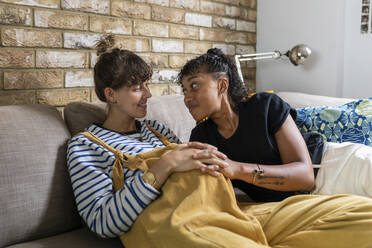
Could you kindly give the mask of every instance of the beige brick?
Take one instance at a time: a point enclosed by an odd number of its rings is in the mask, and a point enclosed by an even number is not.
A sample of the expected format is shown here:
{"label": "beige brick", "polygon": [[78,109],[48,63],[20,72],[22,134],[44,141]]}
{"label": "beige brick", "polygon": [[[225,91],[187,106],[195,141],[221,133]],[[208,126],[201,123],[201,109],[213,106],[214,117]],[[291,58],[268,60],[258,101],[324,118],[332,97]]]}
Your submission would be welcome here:
{"label": "beige brick", "polygon": [[215,0],[215,2],[225,3],[228,4],[235,5],[239,5],[239,4],[241,0]]}
{"label": "beige brick", "polygon": [[49,104],[55,106],[64,106],[71,102],[79,101],[82,102],[89,102],[90,96],[90,94],[89,89],[62,89],[60,90],[50,90],[38,91],[36,94],[36,99],[37,103],[42,104]]}
{"label": "beige brick", "polygon": [[150,41],[149,39],[139,38],[130,38],[120,37],[116,37],[115,40],[115,45],[118,47],[122,49],[126,49],[130,50],[134,52],[149,52],[150,50]]}
{"label": "beige brick", "polygon": [[257,12],[254,10],[247,10],[247,11],[244,17],[245,17],[245,19],[256,22],[257,20]]}
{"label": "beige brick", "polygon": [[37,51],[36,54],[36,67],[53,68],[86,68],[88,64],[87,54],[82,52],[62,51]]}
{"label": "beige brick", "polygon": [[182,53],[183,51],[183,41],[181,40],[165,40],[153,39],[152,42],[152,48],[154,52],[163,52],[178,53]]}
{"label": "beige brick", "polygon": [[242,61],[244,62],[240,62],[242,68],[246,67],[247,68],[256,68],[256,61]]}
{"label": "beige brick", "polygon": [[214,43],[216,44],[213,44],[213,48],[218,48],[222,50],[225,54],[230,55],[235,55],[235,47],[234,45],[230,45],[218,43]]}
{"label": "beige brick", "polygon": [[145,54],[138,54],[144,61],[154,68],[161,67],[168,67],[168,55],[164,54],[157,54],[153,53],[151,54],[147,53]]}
{"label": "beige brick", "polygon": [[200,2],[200,11],[204,13],[207,13],[219,15],[225,15],[225,11],[226,5],[219,3],[202,0]]}
{"label": "beige brick", "polygon": [[103,103],[105,102],[100,101],[97,96],[95,92],[95,89],[93,88],[94,89],[90,89],[91,101],[93,103]]}
{"label": "beige brick", "polygon": [[163,69],[159,70],[154,70],[152,77],[152,83],[163,83],[174,82],[178,75],[179,71],[175,70],[167,69]]}
{"label": "beige brick", "polygon": [[212,44],[210,43],[205,42],[191,41],[187,41],[189,42],[185,42],[185,53],[196,54],[202,54],[206,53],[208,49],[212,48]]}
{"label": "beige brick", "polygon": [[95,47],[96,43],[100,40],[103,35],[99,34],[77,33],[73,33],[65,32],[64,35],[64,45],[62,45],[66,48],[72,48],[76,49],[87,48],[91,49]]}
{"label": "beige brick", "polygon": [[36,71],[26,71],[19,70],[15,71],[4,71],[4,89],[31,89],[54,88],[58,88],[63,87],[63,72],[59,70],[53,71],[40,70]]}
{"label": "beige brick", "polygon": [[257,7],[257,0],[239,0],[239,4],[242,6],[244,6],[252,9],[256,9]]}
{"label": "beige brick", "polygon": [[219,41],[225,41],[226,34],[227,33],[221,30],[217,30],[201,28],[200,31],[200,40],[206,40],[218,42]]}
{"label": "beige brick", "polygon": [[237,45],[236,48],[236,54],[248,54],[255,53],[255,47],[251,46]]}
{"label": "beige brick", "polygon": [[236,23],[235,19],[220,17],[213,17],[213,27],[219,27],[223,28],[230,29],[234,30],[236,26],[235,21]]}
{"label": "beige brick", "polygon": [[91,70],[86,70],[82,71],[67,71],[65,75],[65,87],[90,87],[94,86],[93,71]]}
{"label": "beige brick", "polygon": [[163,83],[155,84],[153,83],[148,85],[151,93],[154,97],[155,96],[169,95],[169,88],[167,83]]}
{"label": "beige brick", "polygon": [[241,7],[231,6],[226,6],[226,15],[234,18],[239,18],[241,14]]}
{"label": "beige brick", "polygon": [[3,73],[4,72],[0,71],[0,92],[4,87],[4,78]]}
{"label": "beige brick", "polygon": [[92,52],[91,54],[90,52],[90,68],[94,68],[95,65],[98,60],[99,56],[98,57],[96,52]]}
{"label": "beige brick", "polygon": [[256,21],[257,17],[256,15],[257,15],[255,10],[249,9],[243,7],[227,6],[226,7],[226,15],[234,18],[238,18],[247,20],[252,21]]}
{"label": "beige brick", "polygon": [[169,64],[171,68],[180,68],[184,66],[188,61],[196,57],[192,55],[170,55],[169,58]]}
{"label": "beige brick", "polygon": [[185,16],[185,23],[191,25],[201,26],[206,27],[211,27],[212,25],[212,16],[199,14],[193,13],[186,13]]}
{"label": "beige brick", "polygon": [[166,37],[168,37],[168,25],[166,24],[157,23],[144,21],[134,21],[133,33],[134,35],[147,36]]}
{"label": "beige brick", "polygon": [[180,95],[184,94],[182,92],[182,87],[180,85],[173,83],[171,84],[169,84],[169,95]]}
{"label": "beige brick", "polygon": [[125,34],[131,34],[132,30],[132,21],[118,18],[111,18],[99,16],[92,16],[90,19],[90,31],[104,33]]}
{"label": "beige brick", "polygon": [[237,25],[236,29],[240,31],[255,32],[256,32],[256,23],[252,22],[244,21],[237,20]]}
{"label": "beige brick", "polygon": [[26,25],[31,25],[32,23],[32,15],[31,10],[30,8],[14,6],[5,5],[1,4],[0,7],[0,24],[5,24]]}
{"label": "beige brick", "polygon": [[256,33],[248,33],[247,37],[248,35],[248,44],[256,44]]}
{"label": "beige brick", "polygon": [[11,49],[7,48],[9,49],[0,49],[0,68],[14,68],[12,67],[21,68],[29,68],[34,66],[34,52],[30,50],[21,50]]}
{"label": "beige brick", "polygon": [[128,1],[117,0],[113,0],[112,3],[112,10],[111,8],[112,15],[116,16],[127,17],[137,18],[146,19],[150,19],[151,17],[151,7],[147,5],[143,4],[135,3]]}
{"label": "beige brick", "polygon": [[179,23],[184,23],[185,21],[185,11],[181,10],[174,9],[170,8],[166,8],[157,6],[153,6],[152,9],[152,20],[162,21],[166,22]]}
{"label": "beige brick", "polygon": [[243,32],[231,32],[226,35],[225,40],[226,42],[244,44],[255,44],[256,37],[255,34]]}
{"label": "beige brick", "polygon": [[255,80],[256,76],[256,68],[252,68],[244,67],[242,69],[243,78],[249,80]]}
{"label": "beige brick", "polygon": [[79,14],[68,13],[60,11],[42,10],[36,9],[34,14],[35,16],[35,26],[39,27],[60,28],[67,29],[88,30],[88,16]]}
{"label": "beige brick", "polygon": [[25,104],[32,104],[36,103],[35,98],[35,92],[33,91],[0,91],[0,106],[6,105]]}
{"label": "beige brick", "polygon": [[169,6],[169,0],[135,0],[135,2],[139,2],[153,4],[164,6]]}
{"label": "beige brick", "polygon": [[81,11],[86,12],[91,12],[96,13],[107,14],[109,13],[110,1],[108,0],[61,0],[62,8],[63,9],[68,9]]}
{"label": "beige brick", "polygon": [[180,8],[185,9],[196,11],[199,11],[200,9],[200,1],[198,0],[170,0],[170,7]]}
{"label": "beige brick", "polygon": [[5,46],[33,47],[62,47],[62,36],[61,32],[48,30],[42,30],[44,31],[32,29],[8,28],[4,28],[6,29],[2,29],[2,45]]}
{"label": "beige brick", "polygon": [[199,36],[200,32],[198,27],[188,26],[171,25],[170,28],[169,32],[169,36],[174,38],[191,39],[199,39]]}
{"label": "beige brick", "polygon": [[24,5],[26,5],[38,7],[57,8],[59,8],[59,6],[60,0],[1,0],[2,2],[9,3]]}

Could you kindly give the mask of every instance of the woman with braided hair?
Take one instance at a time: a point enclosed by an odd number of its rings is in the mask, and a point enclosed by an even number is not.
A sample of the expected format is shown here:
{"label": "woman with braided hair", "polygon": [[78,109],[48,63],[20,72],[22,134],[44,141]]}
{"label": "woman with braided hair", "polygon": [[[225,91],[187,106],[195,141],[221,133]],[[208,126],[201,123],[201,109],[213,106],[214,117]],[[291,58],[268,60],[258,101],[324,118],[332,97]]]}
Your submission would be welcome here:
{"label": "woman with braided hair", "polygon": [[234,185],[244,191],[255,201],[263,202],[270,201],[278,201],[295,194],[310,192],[317,194],[355,194],[372,198],[372,147],[348,142],[340,143],[324,142],[321,135],[314,133],[300,133],[295,123],[297,112],[277,95],[265,92],[256,94],[251,97],[247,97],[247,91],[238,74],[236,66],[231,58],[223,54],[220,49],[214,48],[203,55],[190,61],[184,66],[179,75],[179,81],[184,89],[185,103],[193,117],[199,123],[192,131],[190,140],[208,143],[215,146],[228,157],[229,166],[221,171],[224,175],[232,180]]}
{"label": "woman with braided hair", "polygon": [[[371,180],[372,158],[372,148],[365,146],[361,147],[369,154],[367,156],[349,155],[340,158],[347,160],[352,157],[358,159],[361,164],[352,166],[361,168],[361,177],[349,178],[350,185],[343,185],[341,192],[332,191],[332,187],[326,189],[335,196],[326,196],[308,195],[308,193],[324,193],[324,165],[337,168],[339,161],[329,154],[335,154],[333,149],[342,148],[345,144],[325,144],[320,135],[310,133],[304,134],[300,133],[294,121],[296,117],[297,111],[275,94],[265,92],[254,94],[249,94],[240,78],[234,61],[217,48],[212,48],[206,53],[187,62],[179,73],[178,80],[183,89],[185,105],[197,123],[191,134],[190,141],[196,141],[208,143],[216,147],[227,156],[228,165],[224,168],[210,167],[202,168],[203,172],[217,171],[231,180],[233,185],[243,191],[255,202],[271,202],[267,204],[249,205],[249,211],[253,211],[260,221],[267,238],[275,241],[268,243],[273,246],[286,247],[350,247],[354,244],[350,237],[343,239],[338,235],[322,239],[321,225],[313,225],[322,221],[321,211],[332,212],[332,208],[343,205],[346,198],[352,201],[360,197],[355,196],[337,195],[337,193],[354,193],[354,188],[362,196],[372,196]],[[342,210],[336,215],[346,217],[332,220],[346,227],[338,230],[340,234],[356,223],[348,223],[348,213]],[[312,239],[320,242],[316,244],[307,242],[303,239],[296,239],[300,233],[307,233],[297,225],[302,222],[304,228],[313,233]],[[287,231],[279,228],[284,223],[298,231],[279,238],[278,233]],[[330,180],[325,185],[336,185],[338,180]],[[322,180],[314,181],[319,169]],[[372,246],[372,237],[362,242]],[[282,223],[278,222],[277,215],[287,219]],[[327,156],[323,156],[323,150],[331,151]],[[318,207],[312,206],[312,201],[319,203]],[[351,146],[363,146],[359,144],[346,144]],[[301,220],[301,216],[306,216],[306,220]],[[342,177],[349,177],[343,172]],[[363,198],[367,203],[370,199]],[[336,246],[334,241],[340,241]],[[298,219],[291,219],[296,215]],[[311,212],[315,215],[306,215]],[[346,167],[340,167],[339,171]]]}
{"label": "woman with braided hair", "polygon": [[[190,140],[200,141],[214,145],[228,157],[229,166],[221,171],[225,176],[231,179],[234,185],[248,194],[254,201],[263,202],[279,201],[294,194],[298,191],[311,191],[314,187],[314,176],[311,159],[305,143],[294,121],[297,112],[276,95],[269,93],[258,93],[248,99],[248,93],[238,74],[236,67],[232,59],[222,53],[220,49],[214,48],[201,56],[190,61],[184,66],[179,75],[179,81],[182,85],[184,92],[184,101],[194,119],[199,123],[192,131]],[[319,153],[312,156],[319,157]],[[323,152],[319,148],[318,153]]]}

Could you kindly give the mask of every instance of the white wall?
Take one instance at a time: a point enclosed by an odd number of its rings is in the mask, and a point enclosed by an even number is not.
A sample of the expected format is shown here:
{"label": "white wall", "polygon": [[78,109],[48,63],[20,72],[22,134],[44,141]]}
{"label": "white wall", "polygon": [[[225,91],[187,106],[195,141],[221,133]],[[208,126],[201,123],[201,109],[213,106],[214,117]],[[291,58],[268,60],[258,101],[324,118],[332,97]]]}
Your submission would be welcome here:
{"label": "white wall", "polygon": [[[287,60],[280,61],[264,60],[257,62],[257,90],[296,91],[307,93],[334,96],[371,96],[372,92],[367,94],[364,90],[357,91],[350,82],[357,82],[361,84],[358,88],[366,88],[367,80],[371,78],[372,66],[369,73],[363,72],[364,77],[359,77],[360,81],[355,79],[357,72],[361,73],[356,68],[359,64],[350,50],[355,40],[350,38],[345,40],[345,36],[351,35],[351,29],[359,40],[367,41],[360,34],[360,24],[361,0],[257,0],[258,4],[257,19],[257,52],[266,52],[276,50],[285,51],[297,44],[303,43],[309,45],[312,49],[313,53],[304,65],[295,67]],[[355,5],[357,1],[358,7],[354,6],[360,16],[352,16],[344,11],[346,7],[351,12],[351,5]],[[358,25],[350,28],[352,18],[357,19]],[[344,71],[344,58],[349,61],[345,65],[350,68]],[[370,43],[368,47],[372,46],[371,37],[369,37]],[[370,55],[368,59],[372,60],[372,49]],[[344,85],[344,81],[349,83]]]}
{"label": "white wall", "polygon": [[360,34],[361,4],[362,0],[346,0],[345,7],[346,10],[345,15],[345,30],[344,73],[343,96],[356,98],[365,97],[372,97],[372,34]]}

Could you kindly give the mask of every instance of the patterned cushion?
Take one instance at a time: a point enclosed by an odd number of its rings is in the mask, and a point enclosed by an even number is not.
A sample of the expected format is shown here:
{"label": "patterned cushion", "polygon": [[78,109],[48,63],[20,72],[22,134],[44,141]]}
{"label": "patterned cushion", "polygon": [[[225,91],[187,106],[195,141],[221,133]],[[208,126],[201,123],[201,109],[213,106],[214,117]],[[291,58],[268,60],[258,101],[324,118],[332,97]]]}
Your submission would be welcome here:
{"label": "patterned cushion", "polygon": [[362,99],[355,101],[336,107],[323,106],[317,107],[297,108],[297,114],[296,123],[300,131],[306,132],[310,131],[320,133],[326,141],[339,143],[342,142],[349,142],[365,144],[365,145],[372,146],[372,98],[367,99]]}

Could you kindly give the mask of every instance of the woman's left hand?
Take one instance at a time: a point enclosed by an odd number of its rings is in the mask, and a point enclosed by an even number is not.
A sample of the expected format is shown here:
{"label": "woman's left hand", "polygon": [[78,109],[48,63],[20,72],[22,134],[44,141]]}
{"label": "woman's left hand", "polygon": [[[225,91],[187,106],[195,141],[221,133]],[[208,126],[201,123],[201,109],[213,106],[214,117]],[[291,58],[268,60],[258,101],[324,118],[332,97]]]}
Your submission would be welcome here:
{"label": "woman's left hand", "polygon": [[[214,176],[218,175],[221,173],[226,177],[230,179],[235,179],[239,178],[239,174],[241,170],[241,168],[239,164],[227,158],[227,156],[220,152],[214,149],[206,149],[194,155],[193,156],[194,159],[198,159],[200,160],[207,165],[206,167],[202,167],[201,170],[203,173],[207,173]],[[222,159],[224,163],[218,163],[218,159]]]}
{"label": "woman's left hand", "polygon": [[224,160],[227,164],[227,166],[221,167],[222,166],[209,165],[205,167],[201,168],[202,172],[210,174],[217,173],[215,172],[222,173],[226,178],[233,179],[238,179],[241,171],[241,168],[239,164],[227,158]]}
{"label": "woman's left hand", "polygon": [[200,149],[201,151],[195,155],[193,155],[193,159],[208,159],[213,157],[214,156],[222,160],[228,159],[226,158],[228,157],[224,154],[218,151],[217,148],[209,144],[198,142],[194,142],[187,142],[186,144],[191,148]]}

